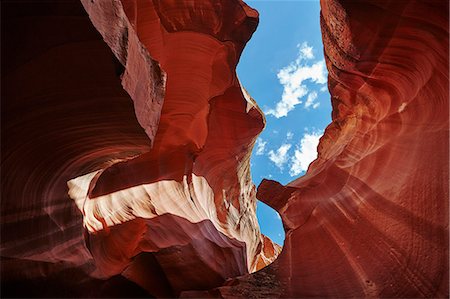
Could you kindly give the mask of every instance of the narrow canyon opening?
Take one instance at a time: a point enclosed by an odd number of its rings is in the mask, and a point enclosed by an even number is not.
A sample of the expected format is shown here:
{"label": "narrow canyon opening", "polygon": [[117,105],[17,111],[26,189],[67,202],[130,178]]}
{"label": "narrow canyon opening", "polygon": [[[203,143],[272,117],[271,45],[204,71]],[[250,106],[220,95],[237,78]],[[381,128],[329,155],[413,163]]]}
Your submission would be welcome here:
{"label": "narrow canyon opening", "polygon": [[[258,10],[260,16],[258,28],[248,43],[239,62],[237,70],[240,80],[264,112],[267,125],[256,141],[251,160],[251,172],[253,181],[257,187],[263,179],[274,180],[284,185],[305,174],[309,165],[317,156],[317,146],[326,126],[331,122],[331,103],[327,85],[327,71],[325,66],[320,25],[320,2],[304,1],[282,2],[266,1],[248,1],[248,4]],[[280,214],[258,199],[257,214],[261,232],[279,245],[283,245],[285,234]]]}
{"label": "narrow canyon opening", "polygon": [[267,1],[218,0],[175,1],[157,0],[123,0],[111,1],[71,0],[32,2],[2,1],[2,63],[1,228],[1,297],[31,297],[284,298],[448,298],[448,197],[449,193],[448,48],[448,1],[377,1],[373,0]]}

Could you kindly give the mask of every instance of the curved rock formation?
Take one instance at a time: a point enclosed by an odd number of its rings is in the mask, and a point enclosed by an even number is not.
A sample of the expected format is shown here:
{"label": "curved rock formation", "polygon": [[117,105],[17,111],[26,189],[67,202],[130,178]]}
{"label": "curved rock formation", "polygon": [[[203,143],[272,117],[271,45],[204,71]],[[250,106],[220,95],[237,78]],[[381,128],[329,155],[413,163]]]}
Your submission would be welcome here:
{"label": "curved rock formation", "polygon": [[[334,118],[320,141],[318,159],[312,163],[306,175],[285,186],[266,180],[260,184],[257,195],[249,174],[249,156],[256,137],[264,126],[264,116],[239,83],[234,70],[242,50],[257,25],[257,13],[239,0],[201,1],[129,0],[81,2],[9,3],[2,10],[2,183],[1,222],[2,290],[8,294],[70,297],[121,296],[267,298],[281,297],[448,297],[448,231],[449,163],[448,1],[366,1],[322,0],[321,20]],[[255,215],[255,196],[279,211],[287,234],[279,259],[262,269],[280,253],[280,248],[260,234]]]}
{"label": "curved rock formation", "polygon": [[333,121],[327,128],[318,147],[318,159],[311,164],[306,175],[284,186],[274,181],[264,180],[258,188],[257,197],[277,210],[282,218],[286,233],[283,251],[275,262],[260,272],[230,281],[225,286],[206,293],[186,292],[184,296],[207,296],[231,298],[286,297],[290,298],[319,297],[323,298],[370,297],[393,298],[448,297],[449,144],[448,17],[448,1],[353,1],[321,0],[321,23],[333,111]]}
{"label": "curved rock formation", "polygon": [[[176,296],[180,291],[209,289],[221,285],[226,279],[258,270],[274,260],[281,249],[260,233],[256,218],[256,191],[250,177],[249,158],[256,137],[264,126],[264,117],[254,102],[241,87],[234,70],[244,46],[255,29],[259,15],[241,1],[206,1],[186,2],[117,0],[106,1],[58,2],[32,5],[8,3],[2,18],[5,41],[2,45],[4,84],[2,107],[2,281],[10,292],[18,291],[10,287],[26,281],[32,285],[37,281],[49,284],[56,291],[45,294],[64,296],[59,288],[75,289],[69,296],[92,296],[108,294],[114,284],[128,281],[127,288],[159,297]],[[72,271],[69,285],[63,274]],[[104,290],[91,290],[95,284],[102,285]],[[87,286],[85,291],[75,290],[82,284]]]}

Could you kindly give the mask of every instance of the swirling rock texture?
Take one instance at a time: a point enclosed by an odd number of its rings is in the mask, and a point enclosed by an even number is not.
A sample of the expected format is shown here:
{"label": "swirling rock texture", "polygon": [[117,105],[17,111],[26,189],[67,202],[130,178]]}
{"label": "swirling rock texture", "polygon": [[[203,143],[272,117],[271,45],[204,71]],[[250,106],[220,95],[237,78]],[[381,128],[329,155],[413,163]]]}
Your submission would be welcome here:
{"label": "swirling rock texture", "polygon": [[256,217],[256,190],[250,178],[249,158],[256,137],[264,127],[264,117],[255,103],[240,85],[235,70],[241,52],[257,26],[259,14],[241,1],[107,1],[53,1],[41,3],[6,3],[2,8],[2,192],[1,212],[2,246],[2,288],[5,295],[34,296],[142,296],[173,297],[183,291],[209,289],[222,285],[226,279],[258,270],[274,260],[281,248],[260,233]]}
{"label": "swirling rock texture", "polygon": [[331,297],[335,298],[358,297],[406,298],[431,297],[448,297],[448,241],[449,157],[448,5],[448,1],[351,1],[321,0],[321,24],[333,111],[332,120],[318,146],[318,159],[311,164],[306,175],[285,186],[265,179],[258,188],[257,197],[276,209],[281,215],[287,233],[282,253],[274,263],[257,273],[228,281],[225,286],[206,292],[185,292],[184,297],[203,296],[241,298],[272,297]]}
{"label": "swirling rock texture", "polygon": [[[249,155],[255,139],[265,124],[261,111],[239,83],[234,72],[241,51],[257,25],[257,12],[237,0],[205,1],[84,1],[80,2],[11,4],[2,9],[2,95],[2,287],[11,293],[51,296],[124,296],[257,298],[264,297],[448,297],[448,168],[449,164],[448,101],[448,1],[366,1],[321,0],[321,22],[334,118],[320,141],[317,160],[312,163],[306,175],[285,186],[265,179],[256,192],[249,175]],[[281,248],[260,234],[255,217],[255,195],[281,213],[287,236],[281,254],[271,265],[250,275],[275,259]]]}

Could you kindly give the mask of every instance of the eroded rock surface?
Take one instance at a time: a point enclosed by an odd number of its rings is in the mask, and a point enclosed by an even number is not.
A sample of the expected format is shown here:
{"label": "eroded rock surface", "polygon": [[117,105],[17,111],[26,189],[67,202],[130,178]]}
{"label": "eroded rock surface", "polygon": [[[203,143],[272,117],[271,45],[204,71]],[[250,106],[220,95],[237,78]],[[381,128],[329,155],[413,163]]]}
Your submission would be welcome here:
{"label": "eroded rock surface", "polygon": [[[321,22],[333,109],[332,120],[318,146],[318,159],[311,164],[306,175],[284,186],[265,179],[258,188],[257,197],[276,209],[281,215],[286,231],[286,238],[282,253],[274,263],[260,272],[234,280],[225,286],[202,295],[227,298],[288,297],[320,297],[347,298],[377,297],[388,298],[448,297],[449,122],[448,39],[448,1],[350,1],[322,0],[321,5]],[[267,288],[257,283],[259,277],[271,277],[272,284]]]}
{"label": "eroded rock surface", "polygon": [[227,279],[258,270],[274,260],[281,248],[260,233],[256,217],[256,190],[250,178],[249,158],[256,137],[264,127],[264,117],[255,103],[241,87],[235,72],[239,56],[258,23],[258,13],[240,1],[116,1],[53,2],[33,5],[8,3],[3,10],[3,54],[2,125],[2,281],[8,291],[24,295],[43,295],[13,288],[21,284],[49,284],[54,291],[47,291],[45,295],[93,296],[109,294],[116,285],[159,297],[173,297],[186,290],[202,290],[220,286]]}
{"label": "eroded rock surface", "polygon": [[[128,297],[215,297],[234,298],[313,297],[448,297],[448,163],[449,159],[448,106],[448,1],[322,1],[321,21],[334,118],[320,141],[318,159],[312,163],[306,175],[285,186],[265,179],[256,191],[249,176],[249,156],[255,139],[264,126],[264,116],[239,83],[234,71],[241,52],[257,25],[257,12],[238,0],[200,1],[135,0],[87,1],[78,2],[12,3],[2,6],[2,136],[1,268],[3,293],[7,295],[77,297],[113,296]],[[287,233],[280,257],[266,268],[248,275],[273,261],[281,249],[260,233],[255,216],[256,196],[280,212]]]}

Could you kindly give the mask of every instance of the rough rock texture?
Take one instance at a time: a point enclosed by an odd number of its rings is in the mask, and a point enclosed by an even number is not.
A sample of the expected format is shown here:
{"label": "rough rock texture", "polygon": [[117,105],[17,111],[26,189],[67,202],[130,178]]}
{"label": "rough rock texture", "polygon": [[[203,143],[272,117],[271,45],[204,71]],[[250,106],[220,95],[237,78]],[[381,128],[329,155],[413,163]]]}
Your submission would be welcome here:
{"label": "rough rock texture", "polygon": [[35,3],[6,3],[2,8],[2,180],[1,224],[2,288],[5,295],[37,296],[109,296],[121,289],[117,295],[172,297],[185,290],[202,290],[220,286],[226,279],[258,270],[274,260],[281,249],[260,233],[256,218],[256,191],[249,174],[249,157],[256,137],[264,126],[264,117],[254,102],[241,87],[234,70],[244,46],[257,26],[258,13],[240,1],[108,1],[74,1]]}
{"label": "rough rock texture", "polygon": [[2,135],[1,270],[3,295],[78,296],[168,297],[172,296],[249,298],[266,297],[448,297],[448,165],[449,160],[448,103],[448,1],[352,1],[322,0],[321,21],[334,116],[319,145],[319,156],[305,176],[285,186],[269,180],[263,181],[256,196],[280,212],[286,231],[286,240],[279,258],[266,268],[249,275],[273,260],[281,249],[260,234],[255,217],[255,189],[249,177],[249,152],[265,121],[255,103],[240,86],[234,70],[242,50],[257,25],[257,13],[239,0],[203,1],[99,1],[76,2],[12,3],[2,6]]}
{"label": "rough rock texture", "polygon": [[[139,154],[149,150],[151,141],[138,124],[131,99],[122,87],[118,75],[123,71],[123,67],[112,54],[90,22],[80,2],[52,2],[44,3],[16,2],[2,3],[2,37],[1,156],[1,258],[2,295],[39,296],[71,296],[90,295],[106,284],[96,283],[97,289],[79,288],[79,284],[88,285],[92,280],[88,279],[95,271],[94,261],[86,245],[81,214],[67,194],[67,181],[82,174],[111,164],[116,160]],[[155,76],[154,86],[162,90],[164,82]],[[162,95],[154,101],[162,103]],[[149,88],[143,83],[140,88]]]}
{"label": "rough rock texture", "polygon": [[[282,297],[320,297],[347,298],[378,297],[387,298],[448,297],[448,238],[449,160],[448,1],[351,1],[321,0],[321,22],[333,109],[332,120],[320,142],[318,159],[311,164],[306,175],[285,186],[265,179],[258,188],[257,197],[276,209],[281,215],[286,231],[286,237],[282,253],[274,263],[258,273],[229,281],[224,287],[203,293],[187,292],[183,296],[205,296],[233,298]],[[261,285],[260,281],[270,282],[268,286]]]}

